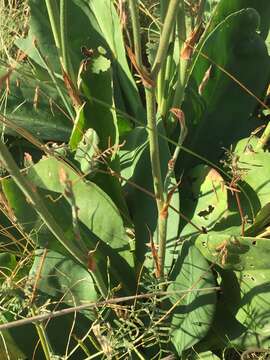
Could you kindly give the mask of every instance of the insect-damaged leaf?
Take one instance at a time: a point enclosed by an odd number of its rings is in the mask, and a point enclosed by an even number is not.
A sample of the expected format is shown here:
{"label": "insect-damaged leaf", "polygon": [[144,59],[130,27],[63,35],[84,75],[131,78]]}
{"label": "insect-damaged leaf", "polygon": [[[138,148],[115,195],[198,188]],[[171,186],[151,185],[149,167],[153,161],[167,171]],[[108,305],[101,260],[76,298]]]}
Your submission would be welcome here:
{"label": "insect-damaged leaf", "polygon": [[185,242],[182,246],[179,256],[175,264],[170,280],[172,281],[168,288],[168,291],[175,291],[179,290],[188,292],[170,296],[171,306],[175,307],[172,315],[171,322],[172,341],[180,357],[184,350],[189,348],[201,340],[206,334],[210,328],[212,319],[214,315],[216,300],[216,290],[211,288],[215,286],[215,279],[207,261],[195,247],[191,243]]}
{"label": "insect-damaged leaf", "polygon": [[[197,226],[209,230],[219,221],[226,216],[227,208],[227,191],[222,177],[217,170],[205,165],[198,165],[187,174],[184,177],[180,187],[182,203],[182,212]],[[182,235],[193,234],[196,230],[192,224],[186,223],[182,231]]]}

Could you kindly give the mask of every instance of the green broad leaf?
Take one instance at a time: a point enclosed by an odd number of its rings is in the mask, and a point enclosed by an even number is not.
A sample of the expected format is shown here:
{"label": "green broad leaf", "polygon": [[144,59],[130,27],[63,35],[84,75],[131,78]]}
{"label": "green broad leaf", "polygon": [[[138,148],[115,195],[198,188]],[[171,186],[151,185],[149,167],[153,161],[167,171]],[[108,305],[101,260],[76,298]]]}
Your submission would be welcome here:
{"label": "green broad leaf", "polygon": [[262,238],[245,237],[215,232],[212,231],[208,234],[199,235],[195,241],[197,247],[206,259],[213,263],[217,264],[224,269],[229,269],[239,271],[246,271],[268,269],[269,266],[268,259],[270,252],[270,240]]}
{"label": "green broad leaf", "polygon": [[[206,165],[198,165],[187,173],[185,177],[185,184],[181,184],[181,187],[182,211],[197,227],[204,228],[209,231],[219,221],[226,216],[228,208],[227,199],[227,191],[222,176],[214,169]],[[187,223],[181,233],[181,235],[186,235],[189,233],[193,234],[196,230],[192,224]]]}
{"label": "green broad leaf", "polygon": [[[2,96],[6,97],[5,109],[1,109],[11,123],[11,126],[2,124],[1,127],[5,133],[18,137],[24,136],[24,129],[36,138],[45,140],[62,141],[66,141],[69,137],[71,130],[71,122],[69,118],[66,114],[61,100],[54,86],[51,81],[42,82],[35,78],[35,76],[30,70],[25,67],[20,67],[10,75],[9,93],[5,94],[5,88],[2,93]],[[8,71],[4,66],[0,67],[1,77]]]}
{"label": "green broad leaf", "polygon": [[74,124],[71,135],[70,136],[69,142],[69,146],[72,151],[76,150],[77,147],[83,136],[84,130],[86,127],[86,122],[85,113],[84,106],[85,108],[85,103],[80,107],[78,108],[76,112],[76,116],[74,122]]}
{"label": "green broad leaf", "polygon": [[[85,13],[84,8],[88,8],[88,7],[83,0],[75,1],[71,0],[67,2],[66,21],[66,29],[68,41],[67,47],[75,71],[77,73],[83,56],[80,50],[81,46],[86,46],[88,48],[96,48],[99,46],[105,46],[105,42],[102,35],[99,32],[99,27],[94,16],[90,11]],[[38,0],[30,0],[29,3],[31,16],[28,37],[25,39],[21,38],[16,41],[17,46],[22,50],[34,61],[42,67],[45,67],[33,45],[33,39],[35,39],[43,55],[47,57],[49,63],[55,73],[61,74],[60,60],[55,43],[48,15],[47,10],[46,3]],[[81,29],[85,29],[85,31],[81,31]]]}
{"label": "green broad leaf", "polygon": [[118,134],[116,113],[114,108],[113,95],[112,70],[110,65],[110,61],[105,56],[98,54],[92,57],[82,69],[79,76],[79,88],[87,100],[84,109],[85,124],[81,136],[82,138],[84,132],[89,128],[91,128],[95,130],[100,140],[99,148],[103,151],[116,144],[117,145],[119,141],[119,136]]}
{"label": "green broad leaf", "polygon": [[[54,206],[54,196],[58,194],[40,190],[39,194],[49,210],[54,214],[54,218],[61,227],[65,235],[64,242],[65,240],[65,247],[61,244],[58,241],[47,228],[35,210],[28,201],[25,196],[12,179],[4,179],[2,182],[2,188],[9,205],[13,210],[13,214],[25,233],[36,243],[40,246],[48,247],[48,244],[57,250],[64,253],[68,256],[74,256],[75,259],[80,259],[81,262],[87,264],[87,248],[84,241],[74,241],[75,235],[72,225],[72,218],[70,206],[63,200]],[[94,241],[93,236],[90,240]]]}
{"label": "green broad leaf", "polygon": [[237,143],[234,149],[234,153],[238,158],[238,164],[239,170],[242,174],[241,179],[244,183],[243,188],[245,192],[251,201],[255,211],[255,215],[260,210],[269,202],[270,188],[269,176],[270,156],[270,152],[256,149],[257,139],[253,139],[243,139]]}
{"label": "green broad leaf", "polygon": [[268,0],[260,0],[256,1],[250,0],[222,0],[216,1],[207,1],[210,3],[218,3],[213,15],[211,22],[209,31],[210,31],[228,16],[233,13],[238,11],[242,9],[250,8],[254,8],[258,13],[260,17],[260,21],[258,25],[260,32],[261,36],[265,39],[268,33],[270,24],[268,15],[270,10],[270,5]]}
{"label": "green broad leaf", "polygon": [[269,310],[270,306],[270,269],[260,269],[255,268],[254,270],[249,270],[236,273],[238,280],[241,293],[241,299],[238,310],[235,318],[248,329],[264,337],[270,336],[270,314]]}
{"label": "green broad leaf", "polygon": [[99,138],[97,134],[94,129],[89,128],[83,136],[82,140],[79,143],[74,158],[80,163],[81,171],[86,174],[87,173],[95,170],[96,165],[97,167],[97,162],[96,158],[99,153],[99,147],[98,149],[99,142]]}
{"label": "green broad leaf", "polygon": [[270,220],[270,203],[267,203],[257,214],[252,225],[245,230],[245,232],[246,236],[250,236],[255,237],[255,236],[262,237],[266,235],[263,235],[266,230],[267,232],[267,226],[269,226]]}
{"label": "green broad leaf", "polygon": [[[270,66],[269,56],[263,39],[257,32],[259,21],[258,13],[253,9],[244,9],[229,15],[214,28],[203,41],[201,52],[205,55],[196,58],[188,87],[192,87],[202,98],[205,104],[205,111],[194,116],[194,112],[190,98],[186,97],[183,107],[189,132],[185,144],[189,149],[214,162],[218,162],[223,151],[236,141],[249,135],[251,131],[258,127],[258,123],[249,119],[257,104],[257,100],[246,91],[243,86],[259,98],[263,95],[267,82]],[[179,169],[180,173],[184,163],[189,169],[197,161],[189,156],[185,156]],[[202,91],[200,87],[208,69],[210,71],[209,78]],[[260,67],[256,66],[260,62]],[[206,59],[206,55],[210,60]]]}
{"label": "green broad leaf", "polygon": [[[249,302],[256,298],[257,295],[262,295],[264,289],[253,287],[246,298],[242,291],[238,282],[241,277],[241,272],[237,273],[233,271],[216,268],[216,271],[219,273],[221,290],[219,294],[215,315],[210,330],[204,339],[193,348],[195,352],[209,351],[209,349],[216,351],[229,348],[232,348],[239,351],[244,351],[250,348],[268,348],[270,344],[269,335],[254,331],[254,326],[246,327],[238,319],[241,312],[241,306],[245,304],[245,301]],[[268,285],[264,288],[268,290]]]}
{"label": "green broad leaf", "polygon": [[[136,285],[133,272],[133,256],[128,236],[126,234],[122,219],[117,209],[109,197],[99,188],[94,184],[81,179],[79,175],[67,165],[53,158],[45,158],[29,170],[27,177],[37,189],[48,209],[64,232],[66,245],[81,258],[86,268],[93,269],[92,274],[99,285],[101,292],[105,296],[108,283],[108,273],[110,273],[112,286],[116,286],[122,283],[124,292]],[[12,180],[3,180],[3,188],[5,195],[19,222],[28,232],[32,238],[38,245],[58,252],[70,259],[70,255],[58,242],[47,228],[19,190]],[[74,224],[74,207],[72,211],[71,204],[63,196],[65,187],[60,178],[60,170],[66,174],[73,185],[73,204],[77,209],[77,229]],[[78,229],[80,234],[78,239]]]}
{"label": "green broad leaf", "polygon": [[[97,0],[89,2],[84,0],[71,0],[66,3],[67,8],[65,21],[66,25],[65,30],[65,34],[68,41],[66,45],[68,54],[75,74],[78,73],[83,56],[80,50],[82,46],[91,49],[96,49],[101,46],[108,51],[113,62],[114,72],[114,82],[119,85],[120,89],[118,93],[116,104],[117,108],[123,111],[127,111],[141,119],[143,109],[138,91],[127,62],[122,34],[122,30],[118,16],[114,7],[110,0]],[[31,58],[36,63],[43,67],[45,67],[33,45],[33,40],[35,39],[43,55],[47,57],[49,63],[55,73],[61,74],[60,62],[47,11],[46,3],[38,0],[30,0],[29,3],[31,13],[29,34],[26,39],[18,39],[16,42],[17,46]]]}
{"label": "green broad leaf", "polygon": [[173,291],[186,290],[187,294],[176,294],[170,296],[171,306],[175,306],[171,321],[171,338],[179,356],[181,356],[182,352],[198,343],[207,333],[211,327],[212,322],[215,310],[216,298],[216,290],[210,289],[216,286],[215,280],[209,264],[201,254],[191,243],[185,242],[182,247],[181,251],[175,264],[170,279],[171,283],[168,288],[168,292]]}
{"label": "green broad leaf", "polygon": [[64,186],[60,179],[59,174],[60,169],[64,169],[70,181],[74,184],[73,189],[76,205],[78,208],[78,219],[100,239],[105,243],[110,245],[114,249],[118,249],[118,252],[125,252],[129,263],[132,264],[132,255],[130,254],[128,241],[123,224],[123,222],[118,210],[109,197],[97,186],[93,183],[88,181],[83,181],[77,173],[68,166],[53,158],[45,158],[29,170],[28,177],[38,188],[62,194],[64,190]]}
{"label": "green broad leaf", "polygon": [[89,10],[93,13],[100,28],[100,33],[104,38],[110,50],[111,56],[113,60],[113,68],[115,75],[118,79],[121,90],[125,99],[128,103],[133,115],[134,115],[140,120],[142,115],[142,107],[137,88],[129,68],[126,57],[125,47],[123,39],[122,30],[119,17],[111,0],[93,0],[89,2]]}
{"label": "green broad leaf", "polygon": [[[39,279],[37,286],[37,289],[48,298],[61,299],[61,303],[70,306],[76,306],[84,304],[87,302],[94,302],[98,301],[98,295],[93,278],[88,270],[69,258],[60,253],[50,250],[39,249],[35,251],[35,256],[33,265],[29,273],[29,277],[33,283],[38,275]],[[96,314],[94,310],[83,311],[92,321],[96,318]],[[41,268],[41,274],[39,272]]]}
{"label": "green broad leaf", "polygon": [[[157,231],[158,215],[154,195],[153,182],[149,152],[149,146],[146,129],[142,127],[137,127],[128,134],[126,138],[126,143],[120,152],[121,174],[126,181],[123,185],[123,189],[126,194],[126,199],[135,228],[136,238],[136,257],[142,263],[146,258],[147,264],[150,268],[154,266],[152,253],[147,245],[150,240],[150,236],[153,236],[155,242],[157,242]],[[174,192],[170,203],[174,208],[168,208],[167,233],[167,250],[165,262],[166,272],[169,272],[176,252],[176,241],[178,238],[178,233],[180,218],[178,213],[179,209],[179,196],[178,187]],[[162,138],[159,139],[161,170],[164,182],[168,169],[168,163],[171,157],[167,141]],[[163,122],[158,121],[158,131],[162,134],[164,134]],[[169,188],[172,189],[176,182],[173,174]]]}
{"label": "green broad leaf", "polygon": [[[79,79],[80,88],[87,101],[84,108],[84,126],[81,133],[81,138],[86,130],[90,128],[96,132],[99,139],[99,149],[104,154],[105,161],[111,169],[117,172],[120,171],[118,154],[119,136],[116,111],[113,96],[113,86],[112,69],[109,60],[104,56],[99,53],[92,57],[82,69]],[[119,181],[116,177],[111,176],[106,164],[102,164],[100,169],[104,172],[96,173],[94,179],[91,179],[110,196],[129,222],[128,210],[122,193]],[[87,168],[86,161],[84,168]]]}

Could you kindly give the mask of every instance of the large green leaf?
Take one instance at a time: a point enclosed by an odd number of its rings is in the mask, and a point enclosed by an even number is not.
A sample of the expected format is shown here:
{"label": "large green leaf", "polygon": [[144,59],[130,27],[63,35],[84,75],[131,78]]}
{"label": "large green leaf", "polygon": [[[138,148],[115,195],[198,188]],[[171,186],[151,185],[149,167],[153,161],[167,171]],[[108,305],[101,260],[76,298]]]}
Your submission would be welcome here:
{"label": "large green leaf", "polygon": [[[229,348],[233,348],[240,351],[244,351],[250,348],[268,348],[270,344],[269,339],[269,334],[265,334],[255,331],[253,326],[246,327],[241,322],[240,314],[244,312],[247,317],[248,313],[245,309],[241,310],[241,306],[245,306],[250,307],[248,303],[263,297],[269,286],[252,288],[249,293],[244,294],[241,289],[235,272],[228,270],[224,270],[217,268],[216,270],[220,276],[221,284],[220,282],[221,290],[219,295],[214,319],[210,330],[206,337],[194,348],[196,352],[212,350],[220,350]],[[254,320],[254,325],[257,321],[253,317],[249,319],[250,323]],[[264,314],[268,317],[269,316],[268,311]],[[245,325],[251,325],[246,322]],[[256,310],[260,313],[259,309]]]}
{"label": "large green leaf", "polygon": [[[264,41],[257,32],[259,21],[258,13],[253,9],[245,9],[232,14],[218,24],[205,40],[201,50],[211,61],[202,56],[197,57],[188,87],[184,107],[189,132],[185,143],[189,148],[210,160],[217,162],[223,151],[222,147],[227,147],[238,139],[248,135],[258,124],[249,118],[257,103],[256,99],[249,94],[240,85],[221,70],[223,68],[259,98],[262,94],[267,82],[270,66],[269,58]],[[206,72],[212,63],[210,76],[202,92],[201,97],[205,104],[205,109],[202,114],[195,114],[189,96],[193,92],[198,92]],[[195,160],[189,158],[189,162],[185,159],[185,166],[191,167]]]}
{"label": "large green leaf", "polygon": [[236,315],[236,319],[240,322],[247,328],[265,337],[270,335],[270,329],[269,325],[270,321],[270,272],[267,268],[262,270],[256,268],[253,270],[243,271],[237,274],[240,290],[241,288],[241,301],[239,305],[239,309]]}
{"label": "large green leaf", "polygon": [[48,158],[42,160],[31,169],[28,174],[29,178],[34,184],[40,188],[46,189],[54,192],[63,193],[64,186],[60,179],[59,174],[60,169],[64,169],[70,180],[74,183],[73,188],[74,195],[78,211],[78,216],[81,222],[90,229],[97,237],[117,250],[121,253],[123,250],[123,254],[128,260],[132,264],[131,256],[129,250],[129,246],[122,219],[118,210],[109,197],[99,188],[94,184],[88,181],[85,181],[73,170],[68,166],[53,158]]}
{"label": "large green leaf", "polygon": [[[198,165],[186,174],[185,180],[187,181],[180,186],[182,210],[187,217],[197,226],[209,231],[216,223],[226,216],[228,206],[227,201],[227,191],[224,185],[224,181],[221,175],[216,170],[205,165]],[[187,223],[181,231],[181,236],[191,234],[197,231],[192,224]]]}
{"label": "large green leaf", "polygon": [[[238,11],[242,9],[250,8],[254,8],[258,12],[260,16],[260,20],[259,27],[261,34],[261,36],[265,39],[268,33],[269,28],[270,24],[269,17],[268,15],[270,10],[270,4],[268,0],[259,0],[255,1],[251,0],[220,0],[215,10],[214,15],[211,22],[210,29],[211,30],[218,24],[228,16],[232,13]],[[215,1],[210,1],[213,2]]]}
{"label": "large green leaf", "polygon": [[206,288],[210,288],[215,286],[215,280],[208,263],[196,248],[191,243],[185,242],[182,247],[181,252],[176,262],[170,280],[173,282],[168,286],[168,291],[181,291],[185,290],[190,291],[183,295],[177,294],[170,296],[171,306],[176,306],[171,321],[172,341],[179,355],[185,350],[193,346],[205,336],[211,327],[211,323],[215,312],[216,295],[215,290],[202,291]]}
{"label": "large green leaf", "polygon": [[120,21],[113,3],[111,0],[90,0],[89,6],[94,15],[101,30],[101,33],[104,37],[111,51],[114,62],[114,70],[118,79],[123,99],[130,108],[135,116],[142,121],[142,116],[144,116],[143,110],[135,83],[130,71],[126,58],[125,46],[124,44]]}
{"label": "large green leaf", "polygon": [[[35,39],[43,55],[46,56],[51,67],[56,73],[61,74],[60,61],[58,52],[55,43],[47,11],[46,3],[38,0],[30,0],[29,4],[31,12],[30,24],[28,36],[26,39],[21,38],[16,41],[17,45],[33,60],[44,68],[44,64],[40,58],[33,44],[33,40]],[[104,46],[105,42],[102,35],[99,32],[100,30],[98,25],[92,12],[85,13],[84,8],[88,8],[85,1],[79,0],[79,6],[72,0],[67,2],[67,16],[66,27],[68,42],[68,51],[70,54],[74,68],[78,71],[79,65],[83,57],[80,50],[81,46],[85,46],[91,48],[96,48],[99,46]],[[57,17],[57,13],[53,15]],[[85,28],[85,32],[81,30]]]}
{"label": "large green leaf", "polygon": [[234,150],[234,154],[239,157],[237,163],[241,175],[242,173],[241,180],[245,182],[242,186],[246,194],[248,195],[256,213],[269,202],[270,187],[269,176],[270,155],[268,151],[260,150],[256,149],[257,139],[243,139],[237,143]]}
{"label": "large green leaf", "polygon": [[99,145],[101,150],[103,151],[108,148],[109,140],[111,145],[111,146],[118,142],[117,121],[115,110],[113,108],[112,70],[110,60],[106,57],[100,54],[92,57],[88,64],[84,68],[80,75],[80,89],[87,100],[84,108],[86,121],[84,131],[90,127],[96,131],[99,137],[100,141]]}
{"label": "large green leaf", "polygon": [[[61,141],[67,141],[71,132],[72,124],[70,119],[64,110],[63,104],[54,86],[51,81],[40,81],[35,78],[35,74],[25,67],[15,70],[10,76],[10,81],[9,85],[10,89],[4,109],[2,109],[3,114],[9,118],[18,128],[25,129],[38,139]],[[10,127],[5,125],[1,125],[6,134],[11,134],[20,137],[24,135]],[[6,68],[1,66],[1,76],[7,72]]]}
{"label": "large green leaf", "polygon": [[[33,265],[29,273],[29,277],[34,280],[36,276],[40,276],[37,286],[37,289],[41,291],[47,298],[54,298],[58,299],[61,298],[61,303],[64,303],[69,306],[76,306],[88,302],[94,302],[98,300],[98,296],[92,276],[87,269],[76,263],[76,262],[60,253],[53,251],[48,251],[41,249],[35,251],[35,257]],[[95,311],[87,311],[88,316],[89,314],[91,320],[94,320],[96,316]],[[43,260],[43,254],[45,251],[45,257]],[[39,274],[40,268],[42,273]]]}
{"label": "large green leaf", "polygon": [[196,245],[205,257],[208,260],[226,269],[231,269],[239,271],[249,271],[263,269],[268,269],[269,265],[268,259],[270,251],[270,240],[261,238],[244,237],[226,234],[227,233],[212,232],[200,235],[196,238]]}
{"label": "large green leaf", "polygon": [[[119,86],[116,106],[119,106],[121,110],[131,112],[131,114],[139,117],[142,113],[142,107],[138,92],[127,63],[120,22],[113,4],[110,0],[95,1],[77,0],[71,0],[67,2],[66,36],[68,40],[68,51],[76,74],[79,68],[80,63],[83,57],[79,49],[83,46],[93,49],[96,49],[101,46],[107,49],[113,62],[114,72],[114,80]],[[18,46],[36,62],[40,65],[44,66],[33,46],[33,39],[35,38],[43,54],[47,56],[49,63],[57,73],[61,73],[59,58],[52,33],[45,3],[37,0],[29,0],[31,12],[30,30],[27,39],[21,39],[17,40]]]}
{"label": "large green leaf", "polygon": [[[104,153],[104,157],[111,168],[119,173],[119,160],[116,154],[119,141],[119,136],[116,112],[114,107],[113,90],[112,73],[111,62],[103,54],[99,53],[92,57],[88,64],[83,69],[79,77],[80,83],[80,88],[84,96],[87,101],[84,106],[79,110],[70,142],[73,148],[83,136],[86,130],[90,128],[95,130],[99,138],[98,151],[103,152],[109,149],[109,153]],[[117,178],[100,172],[95,174],[95,176],[92,180],[106,192],[112,199],[124,215],[128,218],[128,211],[121,191],[121,187]],[[102,171],[108,172],[107,166],[101,164]],[[99,162],[102,162],[102,156]],[[110,155],[113,151],[113,156]]]}
{"label": "large green leaf", "polygon": [[[124,291],[135,286],[132,270],[133,264],[133,255],[130,249],[129,239],[126,234],[121,217],[116,207],[107,195],[93,183],[84,181],[68,166],[53,158],[45,158],[29,170],[28,178],[38,189],[40,195],[48,208],[65,233],[65,239],[67,246],[78,254],[87,268],[88,262],[88,251],[97,249],[92,255],[96,269],[93,274],[103,287],[103,293],[108,281],[107,272],[111,273],[113,284],[125,283]],[[51,234],[32,208],[26,201],[23,195],[11,180],[5,180],[3,184],[5,194],[18,220],[27,230],[40,246],[48,248],[61,253],[70,258],[70,256]],[[63,197],[64,186],[59,177],[60,169],[64,170],[73,184],[74,199],[78,210],[79,227],[81,239],[77,238],[75,230],[72,225],[73,221],[70,205]],[[125,268],[124,277],[122,272]]]}

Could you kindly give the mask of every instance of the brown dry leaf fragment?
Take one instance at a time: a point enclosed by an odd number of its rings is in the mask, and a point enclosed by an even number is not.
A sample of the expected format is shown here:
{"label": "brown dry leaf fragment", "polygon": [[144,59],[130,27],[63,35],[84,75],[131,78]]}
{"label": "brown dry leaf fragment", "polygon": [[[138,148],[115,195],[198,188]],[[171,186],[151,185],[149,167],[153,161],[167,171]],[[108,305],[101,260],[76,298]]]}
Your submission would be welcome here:
{"label": "brown dry leaf fragment", "polygon": [[66,184],[66,183],[68,179],[67,175],[64,169],[64,168],[61,167],[59,170],[59,179],[62,184]]}
{"label": "brown dry leaf fragment", "polygon": [[202,95],[203,90],[204,92],[205,87],[207,84],[209,80],[211,72],[212,66],[211,64],[208,69],[207,69],[201,82],[198,88],[198,91],[199,95]]}
{"label": "brown dry leaf fragment", "polygon": [[148,88],[154,87],[155,86],[155,82],[152,80],[150,75],[146,70],[139,67],[136,60],[135,55],[132,51],[131,48],[126,45],[127,53],[132,64],[140,76],[143,84],[145,86]]}
{"label": "brown dry leaf fragment", "polygon": [[196,44],[199,40],[204,30],[202,23],[199,25],[194,29],[186,40],[182,49],[180,56],[183,60],[189,60],[191,57],[193,53],[194,48]]}
{"label": "brown dry leaf fragment", "polygon": [[5,195],[1,190],[0,192],[0,206],[8,216],[8,217],[11,221],[16,222],[17,220],[16,216],[13,209],[12,208],[9,204],[7,199]]}
{"label": "brown dry leaf fragment", "polygon": [[79,94],[74,85],[72,81],[68,75],[64,70],[62,67],[63,78],[65,85],[65,86],[73,104],[74,108],[77,108],[81,106],[82,104],[82,102],[79,96]]}
{"label": "brown dry leaf fragment", "polygon": [[7,72],[7,73],[3,75],[0,79],[0,91],[2,88],[4,83],[6,86],[9,93],[9,82],[10,76],[14,69],[14,68],[11,67]]}
{"label": "brown dry leaf fragment", "polygon": [[94,255],[97,250],[98,246],[99,246],[100,242],[98,241],[94,249],[89,251],[88,253],[88,257],[87,268],[91,271],[95,271],[96,269],[96,262],[94,258]]}

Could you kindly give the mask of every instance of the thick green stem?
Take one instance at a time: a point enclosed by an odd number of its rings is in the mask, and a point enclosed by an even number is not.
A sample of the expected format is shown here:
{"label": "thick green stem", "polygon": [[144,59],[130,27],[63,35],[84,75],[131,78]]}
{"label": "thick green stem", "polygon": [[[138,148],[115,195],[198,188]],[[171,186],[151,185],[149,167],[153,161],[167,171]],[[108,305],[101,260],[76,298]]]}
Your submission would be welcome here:
{"label": "thick green stem", "polygon": [[154,190],[157,202],[158,210],[162,209],[164,199],[163,192],[163,184],[160,165],[160,160],[158,138],[158,134],[156,120],[156,112],[155,97],[155,93],[154,88],[145,88],[146,95],[147,117],[148,133],[150,153],[150,158],[152,169],[153,180]]}
{"label": "thick green stem", "polygon": [[[165,77],[166,69],[166,65],[162,66],[159,72],[157,80],[157,95],[156,93],[158,106],[160,109],[164,94]],[[163,26],[164,22],[168,6],[168,1],[166,0],[160,0],[160,20],[163,28]],[[161,31],[162,33],[162,28]]]}
{"label": "thick green stem", "polygon": [[[173,59],[174,45],[174,41],[172,40],[169,47],[168,54],[166,61],[166,67],[162,67],[162,69],[165,68],[164,84],[161,97],[161,101],[159,105],[158,111],[161,117],[165,118],[166,115],[168,110],[168,106],[171,105],[170,102],[171,97],[170,96],[170,82],[172,78],[172,71]],[[160,74],[161,76],[161,70],[160,72],[159,76]]]}
{"label": "thick green stem", "polygon": [[65,235],[61,228],[60,228],[55,220],[44,204],[42,199],[38,194],[37,189],[28,181],[26,177],[22,175],[17,165],[13,159],[9,151],[4,143],[0,140],[0,160],[2,164],[10,174],[14,181],[26,197],[26,198],[32,205],[36,212],[37,212],[48,228],[52,233],[58,240],[75,259],[85,267],[87,263],[87,254],[84,254],[76,248],[66,243]]}
{"label": "thick green stem", "polygon": [[259,139],[256,147],[257,150],[262,149],[265,147],[268,142],[270,138],[270,122],[269,122],[264,131],[262,135]]}
{"label": "thick green stem", "polygon": [[68,5],[68,1],[70,0],[60,0],[60,28],[61,44],[61,48],[62,64],[64,71],[68,74],[71,79],[75,87],[76,85],[76,77],[68,50],[67,46],[68,42],[68,30],[67,21]]}
{"label": "thick green stem", "polygon": [[135,56],[137,64],[141,70],[143,66],[142,61],[141,38],[141,34],[139,17],[138,4],[137,0],[129,0],[129,5],[132,23],[133,36],[134,46]]}
{"label": "thick green stem", "polygon": [[60,25],[59,22],[59,9],[55,0],[45,0],[49,17],[50,22],[52,31],[57,49],[58,50],[60,55],[61,55],[61,42],[59,30]]}
{"label": "thick green stem", "polygon": [[[180,108],[184,97],[184,92],[188,77],[189,66],[190,64],[190,60],[183,59],[179,56],[178,74],[178,78],[175,91],[173,102],[173,107],[177,107]],[[186,24],[184,8],[184,4],[183,0],[181,0],[181,3],[179,9],[179,15],[177,21],[177,28],[179,48],[180,53],[186,39]]]}
{"label": "thick green stem", "polygon": [[164,206],[164,190],[162,177],[160,163],[158,136],[156,117],[155,90],[155,88],[145,88],[146,95],[147,117],[148,132],[151,164],[155,196],[157,204],[158,214],[158,243],[159,249],[158,253],[159,271],[159,276],[162,280],[164,276],[164,268],[166,252],[167,219],[167,218],[162,215]]}
{"label": "thick green stem", "polygon": [[179,6],[179,4],[180,0],[171,0],[169,4],[164,23],[162,30],[160,41],[155,60],[152,69],[151,73],[153,80],[155,80],[167,56],[167,52],[168,50],[170,37],[175,24],[175,21]]}
{"label": "thick green stem", "polygon": [[60,10],[55,0],[45,0],[49,17],[51,27],[53,35],[58,52],[61,64],[66,74],[68,74],[74,84],[76,84],[76,79],[75,75],[69,55],[67,47],[68,40],[67,31],[68,28],[66,24],[67,16],[67,12],[68,0],[60,0],[59,4],[60,6]]}
{"label": "thick green stem", "polygon": [[[51,360],[53,355],[52,349],[43,324],[41,323],[35,323],[35,326],[41,343],[42,349],[43,349],[46,360]],[[36,316],[36,311],[32,309],[31,311],[32,315],[32,316]]]}
{"label": "thick green stem", "polygon": [[66,45],[67,41],[67,33],[66,20],[67,4],[66,0],[60,0],[60,28],[61,44],[61,48],[62,64],[63,68],[66,73],[68,73],[68,53]]}

